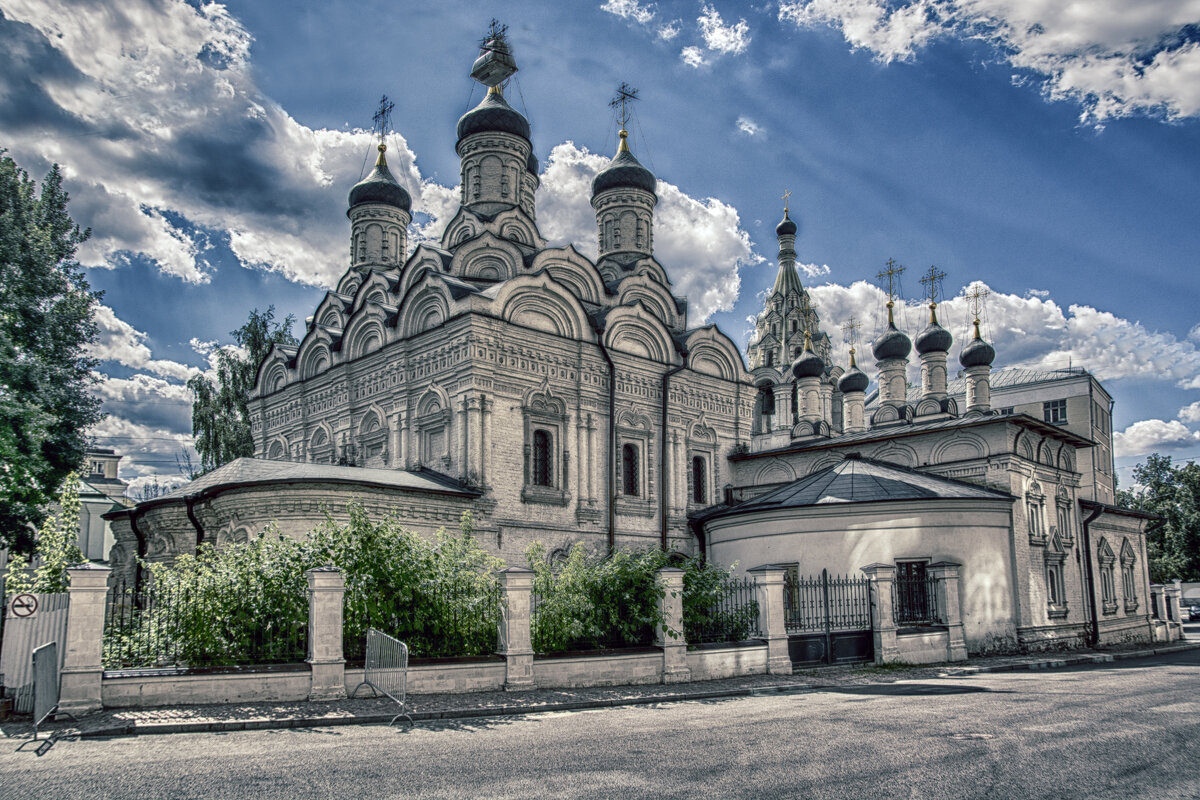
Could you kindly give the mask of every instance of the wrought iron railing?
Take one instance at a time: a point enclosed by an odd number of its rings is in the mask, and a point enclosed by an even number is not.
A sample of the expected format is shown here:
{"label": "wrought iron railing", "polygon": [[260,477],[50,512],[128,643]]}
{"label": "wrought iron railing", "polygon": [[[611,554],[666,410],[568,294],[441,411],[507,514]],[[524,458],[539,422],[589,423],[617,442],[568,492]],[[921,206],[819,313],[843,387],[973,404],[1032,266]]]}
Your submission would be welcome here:
{"label": "wrought iron railing", "polygon": [[896,577],[893,586],[893,616],[895,624],[902,627],[925,626],[945,624],[938,601],[938,578],[920,575],[919,577]]}
{"label": "wrought iron railing", "polygon": [[742,641],[759,635],[759,608],[756,582],[751,578],[740,578],[729,576],[717,587],[712,603],[690,615],[685,612],[684,624],[686,641],[690,645]]}
{"label": "wrought iron railing", "polygon": [[307,588],[290,594],[265,596],[230,585],[216,577],[182,585],[146,583],[136,587],[120,581],[109,590],[105,619],[102,658],[106,670],[167,667],[190,668],[300,663],[307,657],[308,609]]}
{"label": "wrought iron railing", "polygon": [[788,633],[811,633],[871,628],[871,613],[870,578],[832,575],[825,569],[819,576],[801,577],[793,572],[785,572],[784,593],[784,612],[785,626]]}
{"label": "wrought iron railing", "polygon": [[492,655],[497,651],[503,592],[499,582],[472,577],[468,579],[439,582],[430,581],[413,588],[411,594],[419,596],[419,600],[397,594],[384,598],[347,590],[344,601],[343,645],[346,661],[355,666],[363,663],[367,630],[372,627],[406,643],[413,658],[427,658]]}

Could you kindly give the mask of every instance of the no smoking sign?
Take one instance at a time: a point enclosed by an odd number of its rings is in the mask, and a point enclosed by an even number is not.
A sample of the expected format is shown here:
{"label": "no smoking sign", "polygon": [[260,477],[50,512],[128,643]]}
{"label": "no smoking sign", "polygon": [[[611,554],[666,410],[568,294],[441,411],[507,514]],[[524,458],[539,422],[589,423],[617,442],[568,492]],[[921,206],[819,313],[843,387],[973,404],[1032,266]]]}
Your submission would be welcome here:
{"label": "no smoking sign", "polygon": [[19,594],[11,600],[10,607],[10,611],[14,617],[21,618],[26,618],[31,616],[37,611],[38,605],[38,600],[33,594]]}

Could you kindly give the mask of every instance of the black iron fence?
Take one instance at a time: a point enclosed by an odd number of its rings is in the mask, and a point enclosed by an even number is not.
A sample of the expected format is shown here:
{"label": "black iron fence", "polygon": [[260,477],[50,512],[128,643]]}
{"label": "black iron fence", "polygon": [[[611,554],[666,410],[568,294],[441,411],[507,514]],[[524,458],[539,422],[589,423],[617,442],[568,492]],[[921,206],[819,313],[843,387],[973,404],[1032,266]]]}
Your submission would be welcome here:
{"label": "black iron fence", "polygon": [[563,592],[551,600],[534,591],[531,596],[531,640],[536,653],[559,653],[642,647],[651,646],[655,640],[654,626],[650,621],[638,619],[635,613],[621,613],[620,604],[601,610],[584,596]]}
{"label": "black iron fence", "polygon": [[184,585],[144,583],[140,588],[120,582],[109,589],[104,628],[102,660],[106,669],[177,667],[188,668],[298,663],[307,657],[308,607],[307,589],[274,595],[259,594],[246,587],[235,587],[214,576],[211,580],[198,579]]}
{"label": "black iron fence", "polygon": [[739,578],[730,576],[715,588],[711,602],[702,608],[696,608],[690,615],[685,607],[684,630],[688,645],[740,641],[759,636],[759,608],[756,583],[752,578]]}
{"label": "black iron fence", "polygon": [[824,569],[819,576],[801,577],[794,571],[785,572],[784,595],[784,614],[786,631],[790,634],[867,629],[871,628],[871,613],[870,578],[832,575]]}
{"label": "black iron fence", "polygon": [[465,579],[457,582],[430,582],[412,588],[411,594],[372,595],[347,590],[344,600],[343,645],[346,662],[356,666],[364,663],[366,631],[372,627],[406,643],[411,656],[425,658],[491,655],[497,651],[503,594],[500,582],[483,579]]}
{"label": "black iron fence", "polygon": [[904,627],[941,625],[946,624],[938,602],[938,579],[930,576],[897,577],[893,586],[893,615],[895,624]]}

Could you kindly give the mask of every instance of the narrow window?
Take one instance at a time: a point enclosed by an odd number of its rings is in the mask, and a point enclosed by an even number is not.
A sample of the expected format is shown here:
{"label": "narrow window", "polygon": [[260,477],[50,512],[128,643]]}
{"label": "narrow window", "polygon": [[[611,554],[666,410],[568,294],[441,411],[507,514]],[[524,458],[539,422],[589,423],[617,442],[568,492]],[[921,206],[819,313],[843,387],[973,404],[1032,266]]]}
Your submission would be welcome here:
{"label": "narrow window", "polygon": [[771,415],[775,413],[775,398],[773,390],[770,385],[764,385],[760,388],[761,408],[762,415]]}
{"label": "narrow window", "polygon": [[706,472],[706,463],[703,457],[697,456],[692,459],[693,502],[699,504],[707,503],[706,492],[707,477]]}
{"label": "narrow window", "polygon": [[532,481],[534,485],[543,486],[553,486],[552,463],[552,442],[551,435],[547,430],[538,429],[534,431],[533,442],[533,470]]}
{"label": "narrow window", "polygon": [[625,444],[622,449],[622,466],[623,494],[634,497],[640,496],[638,475],[639,463],[637,446],[632,444]]}

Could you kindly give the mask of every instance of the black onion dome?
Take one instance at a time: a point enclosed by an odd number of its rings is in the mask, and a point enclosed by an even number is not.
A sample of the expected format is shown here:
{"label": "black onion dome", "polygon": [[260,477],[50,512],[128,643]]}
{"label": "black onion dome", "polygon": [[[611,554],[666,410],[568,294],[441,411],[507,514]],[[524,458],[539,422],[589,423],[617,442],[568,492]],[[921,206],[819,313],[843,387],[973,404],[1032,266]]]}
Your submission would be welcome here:
{"label": "black onion dome", "polygon": [[394,206],[407,212],[411,212],[411,198],[409,194],[390,173],[381,150],[380,157],[371,173],[362,181],[351,188],[349,195],[349,204],[351,208],[364,203],[379,203]]}
{"label": "black onion dome", "polygon": [[457,125],[457,137],[460,142],[469,135],[488,132],[502,132],[519,136],[529,141],[531,137],[530,125],[524,116],[510,106],[499,92],[489,91],[478,106],[461,117]]}
{"label": "black onion dome", "polygon": [[995,357],[995,349],[981,338],[974,338],[962,351],[959,358],[961,366],[965,368],[980,366],[991,366]]}
{"label": "black onion dome", "polygon": [[607,167],[595,176],[592,183],[592,195],[594,196],[606,190],[616,188],[638,188],[654,194],[656,190],[656,177],[640,163],[624,145],[622,140],[622,147]]}
{"label": "black onion dome", "polygon": [[950,332],[935,322],[928,325],[916,338],[914,342],[914,347],[918,354],[922,354],[930,352],[948,352],[952,346],[953,338]]}
{"label": "black onion dome", "polygon": [[786,208],[783,220],[780,221],[776,228],[777,236],[792,235],[794,236],[797,232],[798,228],[797,224],[791,219]]}
{"label": "black onion dome", "polygon": [[896,328],[894,324],[889,322],[887,329],[873,344],[873,353],[876,360],[880,361],[892,359],[905,359],[911,351],[911,342],[907,336]]}
{"label": "black onion dome", "polygon": [[869,384],[869,380],[868,376],[856,367],[852,366],[840,379],[838,383],[838,388],[843,394],[853,392],[865,392]]}
{"label": "black onion dome", "polygon": [[821,377],[825,371],[825,364],[822,358],[810,349],[806,347],[802,354],[792,363],[792,371],[795,378],[799,379],[804,378]]}

